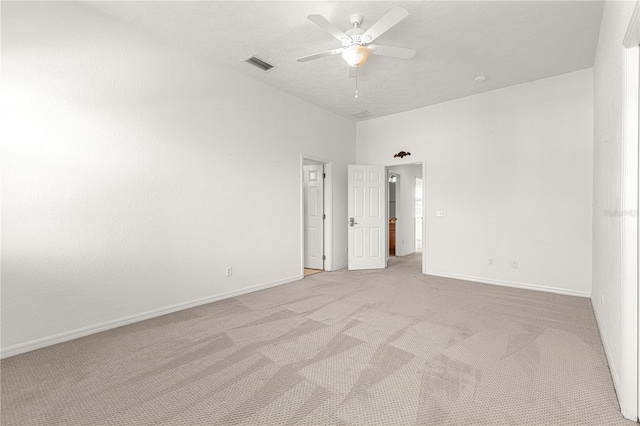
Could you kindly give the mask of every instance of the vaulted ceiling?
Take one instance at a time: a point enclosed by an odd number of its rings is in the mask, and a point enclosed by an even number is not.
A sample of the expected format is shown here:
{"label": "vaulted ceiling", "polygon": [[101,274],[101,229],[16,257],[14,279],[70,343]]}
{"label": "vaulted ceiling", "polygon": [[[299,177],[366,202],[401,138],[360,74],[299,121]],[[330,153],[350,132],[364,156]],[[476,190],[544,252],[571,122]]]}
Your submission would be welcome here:
{"label": "vaulted ceiling", "polygon": [[[356,120],[352,115],[367,111],[374,117],[389,115],[487,91],[587,68],[593,66],[603,5],[600,1],[428,1],[402,2],[374,1],[337,2],[293,1],[149,2],[128,1],[124,2],[89,2],[89,6],[139,27],[171,43],[238,72],[343,116]],[[409,16],[377,39],[375,43],[417,49],[417,55],[410,61],[373,55],[364,66],[358,79],[359,98],[354,98],[355,79],[349,77],[349,68],[339,54],[303,63],[297,62],[295,58],[339,47],[338,41],[306,18],[310,14],[320,14],[344,31],[350,28],[348,17],[356,12],[364,16],[363,28],[368,28],[392,8],[400,5],[409,11]],[[243,61],[252,54],[274,65],[274,69],[266,73]],[[481,84],[473,80],[477,75],[487,75],[487,80]]]}

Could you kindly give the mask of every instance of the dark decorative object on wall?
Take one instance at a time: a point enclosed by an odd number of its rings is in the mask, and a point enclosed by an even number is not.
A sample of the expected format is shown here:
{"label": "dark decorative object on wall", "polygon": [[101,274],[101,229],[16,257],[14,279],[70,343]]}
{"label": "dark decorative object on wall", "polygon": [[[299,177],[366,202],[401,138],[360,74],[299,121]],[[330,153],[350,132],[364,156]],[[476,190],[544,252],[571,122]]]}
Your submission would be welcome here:
{"label": "dark decorative object on wall", "polygon": [[394,158],[400,157],[401,158],[411,155],[410,152],[400,151],[400,152],[394,155]]}

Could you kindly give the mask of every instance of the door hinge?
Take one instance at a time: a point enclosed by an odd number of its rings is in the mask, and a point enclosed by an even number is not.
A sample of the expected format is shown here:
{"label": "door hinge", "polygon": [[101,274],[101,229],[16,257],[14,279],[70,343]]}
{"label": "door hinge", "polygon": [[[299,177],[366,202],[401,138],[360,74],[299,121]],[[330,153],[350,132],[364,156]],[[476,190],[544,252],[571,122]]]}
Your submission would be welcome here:
{"label": "door hinge", "polygon": [[323,219],[326,219],[326,214],[323,214]]}
{"label": "door hinge", "polygon": [[322,257],[322,260],[326,260],[326,256],[324,254]]}
{"label": "door hinge", "polygon": [[326,173],[323,173],[323,179],[326,178]]}

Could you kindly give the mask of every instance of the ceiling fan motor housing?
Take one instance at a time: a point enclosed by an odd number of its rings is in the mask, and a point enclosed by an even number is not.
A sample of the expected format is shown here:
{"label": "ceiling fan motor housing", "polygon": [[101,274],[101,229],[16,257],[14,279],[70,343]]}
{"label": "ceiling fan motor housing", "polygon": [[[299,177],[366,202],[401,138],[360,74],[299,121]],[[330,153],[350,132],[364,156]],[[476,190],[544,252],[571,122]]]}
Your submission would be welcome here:
{"label": "ceiling fan motor housing", "polygon": [[346,31],[345,30],[345,34],[349,36],[349,38],[344,38],[342,41],[344,47],[349,47],[353,45],[362,45],[364,41],[360,38],[365,31],[361,28],[353,28]]}

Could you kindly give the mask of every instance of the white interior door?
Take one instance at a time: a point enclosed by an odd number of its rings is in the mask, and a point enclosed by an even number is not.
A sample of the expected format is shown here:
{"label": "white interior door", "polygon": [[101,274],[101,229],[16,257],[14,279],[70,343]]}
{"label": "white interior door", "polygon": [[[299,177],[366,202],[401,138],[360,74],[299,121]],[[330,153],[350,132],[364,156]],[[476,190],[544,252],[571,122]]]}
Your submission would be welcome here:
{"label": "white interior door", "polygon": [[384,166],[348,165],[348,266],[348,270],[369,269],[378,269],[386,267],[387,239],[386,198],[386,174]]}
{"label": "white interior door", "polygon": [[324,269],[324,215],[323,200],[324,196],[323,175],[323,165],[304,165],[303,170],[304,216],[304,268]]}

